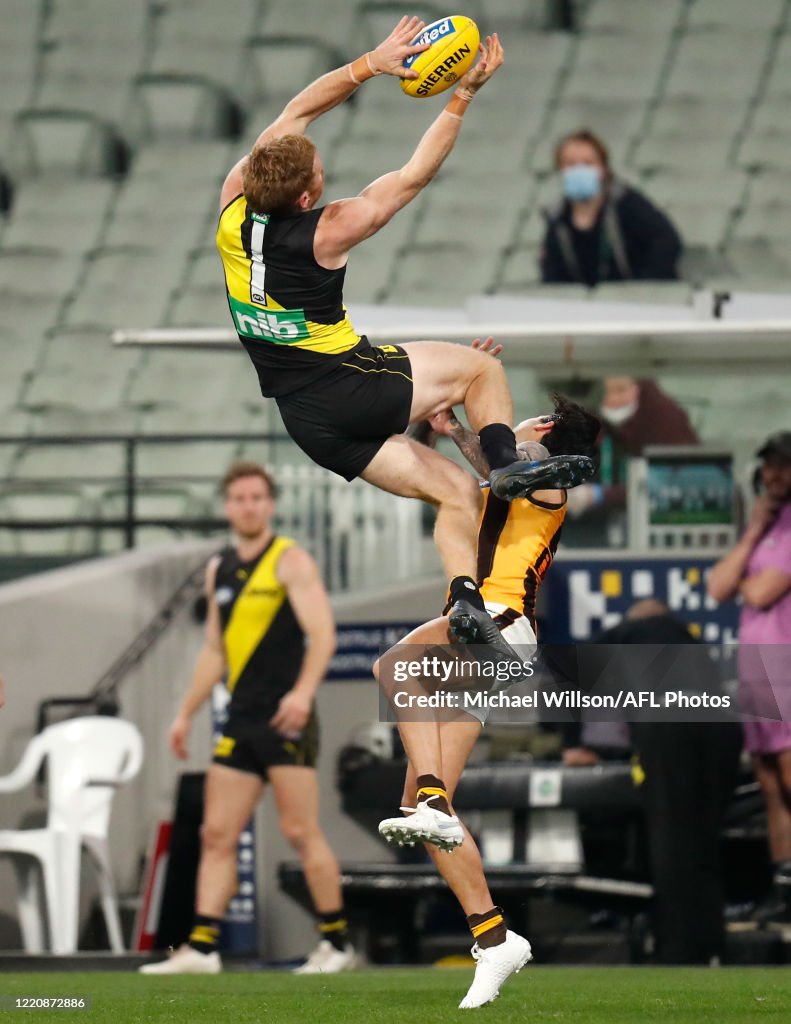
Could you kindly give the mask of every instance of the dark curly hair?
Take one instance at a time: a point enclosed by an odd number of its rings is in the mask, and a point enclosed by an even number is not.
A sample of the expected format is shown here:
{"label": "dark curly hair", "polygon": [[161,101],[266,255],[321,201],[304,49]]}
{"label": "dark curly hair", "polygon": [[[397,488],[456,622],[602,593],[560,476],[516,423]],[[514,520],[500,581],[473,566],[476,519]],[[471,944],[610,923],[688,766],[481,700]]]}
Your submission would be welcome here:
{"label": "dark curly hair", "polygon": [[598,418],[580,405],[556,393],[551,396],[554,406],[555,425],[541,440],[551,455],[571,454],[588,456],[595,459],[598,453],[597,439],[602,425]]}

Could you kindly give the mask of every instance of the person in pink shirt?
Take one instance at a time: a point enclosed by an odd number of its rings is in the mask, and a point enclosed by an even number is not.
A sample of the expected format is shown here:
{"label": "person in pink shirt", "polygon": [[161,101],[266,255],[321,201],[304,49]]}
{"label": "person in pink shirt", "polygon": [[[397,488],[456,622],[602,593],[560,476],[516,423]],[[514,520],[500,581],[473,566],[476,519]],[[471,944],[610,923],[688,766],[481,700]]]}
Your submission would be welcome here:
{"label": "person in pink shirt", "polygon": [[757,477],[762,492],[756,500],[748,526],[734,549],[712,568],[708,584],[709,595],[720,603],[739,595],[742,600],[739,660],[740,702],[743,712],[753,718],[744,722],[745,742],[766,802],[769,844],[774,870],[775,893],[757,914],[759,923],[791,923],[791,431],[771,435],[756,455],[762,460]]}

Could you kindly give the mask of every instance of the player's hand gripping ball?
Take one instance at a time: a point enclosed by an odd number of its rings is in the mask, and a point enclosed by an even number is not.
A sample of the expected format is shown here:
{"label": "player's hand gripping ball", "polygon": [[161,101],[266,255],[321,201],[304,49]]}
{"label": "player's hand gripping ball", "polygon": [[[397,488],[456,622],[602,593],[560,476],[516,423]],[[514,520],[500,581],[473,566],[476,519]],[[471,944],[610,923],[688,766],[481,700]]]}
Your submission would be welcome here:
{"label": "player's hand gripping ball", "polygon": [[401,88],[410,97],[423,98],[438,94],[455,85],[467,70],[473,65],[479,50],[480,36],[477,26],[473,20],[465,16],[455,15],[440,19],[425,27],[410,45],[430,44],[428,49],[404,59],[404,67],[418,73],[417,79],[401,80]]}

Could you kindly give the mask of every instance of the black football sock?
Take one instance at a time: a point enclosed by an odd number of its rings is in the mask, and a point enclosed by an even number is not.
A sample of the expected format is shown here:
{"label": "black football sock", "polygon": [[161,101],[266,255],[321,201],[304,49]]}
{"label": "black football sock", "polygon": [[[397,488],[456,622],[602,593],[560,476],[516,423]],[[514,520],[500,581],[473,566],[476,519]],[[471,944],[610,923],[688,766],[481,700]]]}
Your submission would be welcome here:
{"label": "black football sock", "polygon": [[460,600],[465,600],[476,608],[481,611],[485,611],[485,607],[482,595],[481,595],[477,584],[470,576],[455,576],[450,582],[449,586],[447,606],[450,607]]}
{"label": "black football sock", "polygon": [[467,917],[468,926],[479,948],[489,948],[503,943],[506,939],[507,929],[502,908],[494,907],[484,914],[472,914]]}
{"label": "black football sock", "polygon": [[327,939],[338,951],[344,951],[348,940],[347,921],[342,908],[333,912],[319,913],[317,927],[322,939]]}
{"label": "black football sock", "polygon": [[520,460],[516,445],[516,441],[513,429],[503,423],[495,423],[485,426],[480,430],[479,435],[482,451],[491,469],[500,469]]}
{"label": "black football sock", "polygon": [[188,943],[190,947],[204,954],[208,954],[216,950],[219,942],[222,919],[196,914],[193,927],[189,937]]}
{"label": "black football sock", "polygon": [[432,797],[430,804],[432,808],[447,814],[451,814],[447,793],[444,782],[440,779],[430,774],[418,776],[416,780],[417,790],[417,804],[424,802]]}

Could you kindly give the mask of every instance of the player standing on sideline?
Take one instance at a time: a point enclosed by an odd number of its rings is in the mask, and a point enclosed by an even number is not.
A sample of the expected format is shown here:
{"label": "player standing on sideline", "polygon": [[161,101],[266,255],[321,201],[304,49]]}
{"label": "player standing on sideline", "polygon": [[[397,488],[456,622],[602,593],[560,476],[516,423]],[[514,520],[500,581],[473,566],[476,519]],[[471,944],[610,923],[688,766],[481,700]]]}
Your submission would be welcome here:
{"label": "player standing on sideline", "polygon": [[[445,716],[445,720],[399,718],[399,730],[409,762],[404,786],[402,810],[410,812],[407,816],[381,821],[379,830],[388,841],[410,844],[425,842],[427,851],[464,910],[475,942],[472,952],[477,963],[474,980],[459,1008],[475,1008],[496,999],[502,984],[532,958],[530,942],[507,928],[502,908],[494,905],[476,843],[452,809],[453,792],[488,714],[485,709]],[[489,492],[481,520],[479,537],[478,578],[487,608],[506,637],[528,659],[537,647],[534,612],[538,589],[554,557],[566,511],[566,497],[562,490],[544,490],[508,504]],[[554,416],[529,419],[516,428],[517,439],[533,459],[561,452],[593,453],[600,426],[599,421],[580,406],[556,395]],[[406,658],[416,661],[446,648],[451,639],[447,617],[441,617],[417,628],[378,661],[373,670],[389,699],[395,686],[391,661]],[[477,438],[446,411],[431,419],[432,429],[451,437],[479,475],[485,478],[488,468]],[[455,850],[452,857],[442,856],[440,850]]]}
{"label": "player standing on sideline", "polygon": [[237,886],[236,853],[239,838],[269,782],[274,794],[282,832],[300,857],[316,913],[321,940],[299,973],[331,973],[354,967],[355,953],[347,940],[338,864],[319,825],[317,772],[318,727],[313,704],[335,647],[335,629],[329,601],[313,558],[288,538],[275,535],[271,528],[275,494],[274,482],[259,464],[242,462],[231,466],[224,479],[225,514],[235,534],[235,543],[209,562],[206,577],[208,608],[205,640],[194,669],[193,678],[168,735],[175,756],[185,759],[192,718],[225,673],[231,696],[226,723],[206,779],[204,818],[194,926],[188,943],[166,961],[141,967],[146,974],[217,973],[222,969],[217,947],[222,919]]}
{"label": "player standing on sideline", "polygon": [[463,403],[490,466],[492,489],[506,500],[538,488],[574,486],[593,471],[589,461],[566,457],[537,464],[519,461],[512,427],[512,401],[502,366],[478,351],[440,341],[375,347],[355,332],[343,304],[342,290],[349,250],[374,234],[428,185],[453,148],[467,107],[504,61],[498,35],[488,36],[477,65],[465,73],[452,96],[402,168],[378,178],[357,196],[316,208],[325,184],[321,157],[305,133],[311,122],[349,98],[364,81],[381,74],[402,78],[419,77],[402,65],[405,58],[428,49],[428,43],[410,45],[425,23],[405,16],[383,42],[370,52],[314,81],[296,96],[229,173],[222,188],[217,243],[224,267],[229,305],[235,328],[257,371],[263,396],[276,398],[285,426],[294,441],[318,464],[350,480],[358,476],[386,491],[427,501],[437,507],[436,541],[450,585],[451,627],[462,640],[500,643],[499,633],[488,616],[474,580],[476,522],[480,499],[474,480],[451,461],[403,436],[407,425]]}

